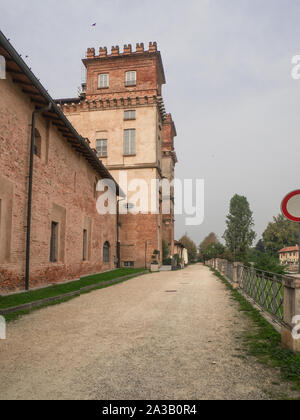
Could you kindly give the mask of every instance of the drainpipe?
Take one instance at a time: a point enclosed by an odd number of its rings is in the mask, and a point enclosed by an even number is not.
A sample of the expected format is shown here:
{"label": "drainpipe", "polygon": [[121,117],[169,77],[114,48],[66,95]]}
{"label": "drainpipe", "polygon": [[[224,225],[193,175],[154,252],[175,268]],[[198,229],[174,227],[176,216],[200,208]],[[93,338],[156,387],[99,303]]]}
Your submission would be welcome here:
{"label": "drainpipe", "polygon": [[30,267],[30,256],[31,234],[31,223],[32,201],[33,174],[34,158],[35,136],[35,127],[36,115],[43,112],[50,111],[52,106],[51,102],[47,108],[41,108],[43,109],[36,110],[32,113],[31,136],[30,156],[29,177],[28,175],[29,181],[28,187],[27,216],[27,223],[26,246],[26,257],[25,280],[25,290],[28,291],[29,289]]}

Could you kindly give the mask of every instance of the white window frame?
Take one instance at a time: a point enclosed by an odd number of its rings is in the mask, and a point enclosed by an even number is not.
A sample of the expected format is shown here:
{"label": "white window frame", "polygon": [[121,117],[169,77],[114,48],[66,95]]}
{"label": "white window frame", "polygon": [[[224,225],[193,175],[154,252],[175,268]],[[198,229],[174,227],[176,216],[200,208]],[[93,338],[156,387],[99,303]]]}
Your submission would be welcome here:
{"label": "white window frame", "polygon": [[[108,139],[104,138],[101,138],[96,140],[96,147],[97,154],[99,157],[103,157],[103,158],[108,156]],[[100,142],[100,146],[97,145],[98,143],[99,142]],[[105,146],[104,144],[105,142]]]}
{"label": "white window frame", "polygon": [[126,129],[128,130],[124,130],[124,156],[129,156],[136,155],[136,129]]}
{"label": "white window frame", "polygon": [[103,88],[109,88],[109,75],[108,73],[98,74],[98,88],[102,89]]}
{"label": "white window frame", "polygon": [[[124,119],[125,121],[132,120],[136,120],[136,110],[125,110],[124,113]],[[128,115],[130,116],[127,116]]]}
{"label": "white window frame", "polygon": [[135,71],[127,71],[125,75],[125,85],[128,86],[136,86],[137,82],[137,72]]}

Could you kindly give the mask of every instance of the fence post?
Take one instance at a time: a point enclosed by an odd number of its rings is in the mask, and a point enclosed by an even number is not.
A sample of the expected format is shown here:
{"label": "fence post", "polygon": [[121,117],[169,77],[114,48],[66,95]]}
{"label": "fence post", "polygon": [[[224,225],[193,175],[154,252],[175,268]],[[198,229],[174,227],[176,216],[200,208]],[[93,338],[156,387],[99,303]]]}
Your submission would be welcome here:
{"label": "fence post", "polygon": [[240,263],[239,261],[238,266],[238,278],[239,288],[242,288],[243,286],[243,263]]}
{"label": "fence post", "polygon": [[288,326],[282,326],[282,344],[294,352],[300,353],[300,338],[296,338],[298,334],[300,336],[300,328],[295,328],[297,322],[294,317],[300,316],[300,278],[293,278],[283,277],[284,295],[284,321]]}
{"label": "fence post", "polygon": [[222,258],[222,260],[220,260],[220,272],[223,277],[225,273],[225,262]]}
{"label": "fence post", "polygon": [[234,289],[238,289],[239,287],[238,269],[239,264],[238,262],[234,262],[233,265],[233,275],[232,286]]}

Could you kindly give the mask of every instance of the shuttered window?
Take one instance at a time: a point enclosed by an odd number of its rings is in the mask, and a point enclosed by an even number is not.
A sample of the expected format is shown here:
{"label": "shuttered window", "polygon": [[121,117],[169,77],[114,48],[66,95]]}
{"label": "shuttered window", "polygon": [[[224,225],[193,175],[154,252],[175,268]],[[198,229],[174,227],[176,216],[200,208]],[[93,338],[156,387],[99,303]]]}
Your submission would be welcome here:
{"label": "shuttered window", "polygon": [[134,129],[127,129],[129,130],[124,130],[124,155],[135,155],[136,153],[136,130]]}
{"label": "shuttered window", "polygon": [[109,86],[109,74],[100,74],[98,78],[98,87],[101,88],[108,88]]}
{"label": "shuttered window", "polygon": [[108,153],[108,149],[107,144],[108,144],[107,139],[99,139],[97,140],[96,141],[96,147],[97,155],[100,157],[107,157]]}
{"label": "shuttered window", "polygon": [[124,112],[124,120],[135,120],[136,118],[136,111],[134,110],[128,110]]}
{"label": "shuttered window", "polygon": [[135,86],[136,84],[137,79],[136,75],[136,71],[130,71],[126,72],[126,78],[125,82],[126,86]]}

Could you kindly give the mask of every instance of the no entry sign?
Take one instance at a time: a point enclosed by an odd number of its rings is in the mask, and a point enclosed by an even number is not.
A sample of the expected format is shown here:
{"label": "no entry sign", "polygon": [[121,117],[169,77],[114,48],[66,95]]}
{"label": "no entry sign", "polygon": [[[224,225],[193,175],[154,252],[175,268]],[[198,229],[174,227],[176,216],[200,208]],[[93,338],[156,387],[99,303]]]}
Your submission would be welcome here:
{"label": "no entry sign", "polygon": [[287,195],[282,202],[281,208],[284,216],[291,221],[300,223],[300,190],[295,190]]}

